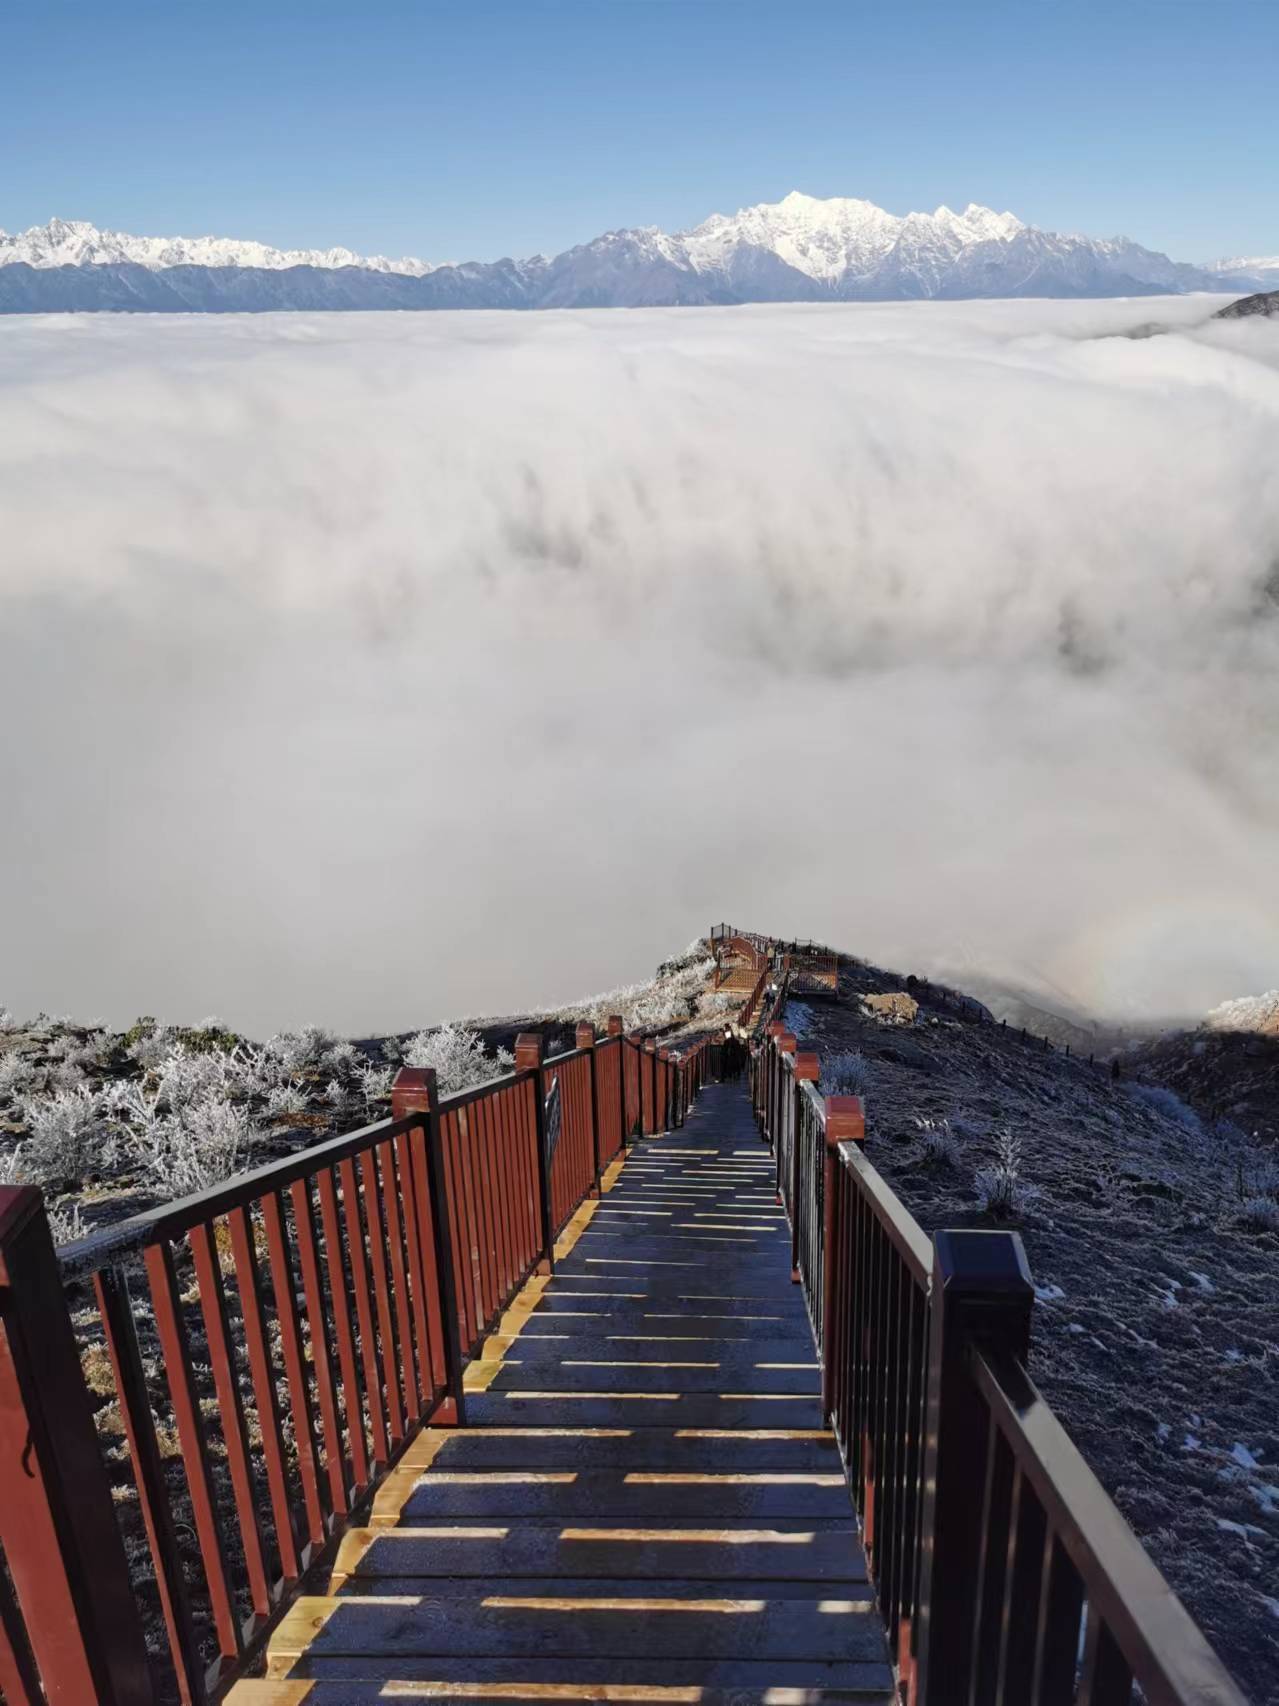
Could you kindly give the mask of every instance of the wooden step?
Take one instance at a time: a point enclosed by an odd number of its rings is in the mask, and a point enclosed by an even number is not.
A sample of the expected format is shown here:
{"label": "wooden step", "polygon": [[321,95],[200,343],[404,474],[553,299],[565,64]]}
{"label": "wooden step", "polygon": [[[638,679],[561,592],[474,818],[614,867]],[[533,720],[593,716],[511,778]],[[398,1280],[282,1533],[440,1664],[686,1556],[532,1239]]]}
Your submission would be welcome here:
{"label": "wooden step", "polygon": [[520,1594],[480,1594],[443,1601],[431,1595],[302,1597],[285,1614],[268,1645],[268,1674],[282,1675],[305,1656],[307,1674],[322,1675],[325,1661],[355,1659],[359,1664],[342,1667],[342,1675],[402,1677],[408,1659],[467,1658],[484,1660],[544,1658],[551,1661],[643,1660],[658,1652],[664,1659],[781,1661],[794,1659],[842,1666],[873,1663],[883,1654],[883,1631],[870,1595],[799,1600],[721,1595],[699,1600],[665,1595],[657,1584],[653,1596],[614,1599],[595,1595],[551,1597]]}
{"label": "wooden step", "polygon": [[[397,1682],[391,1694],[384,1679],[252,1679],[238,1682],[225,1698],[229,1706],[386,1706],[387,1701],[465,1701],[467,1706],[541,1706],[561,1702],[568,1706],[600,1701],[611,1706],[826,1706],[895,1706],[896,1695],[880,1680],[884,1667],[859,1667],[866,1679],[860,1683],[848,1675],[848,1669],[831,1666],[795,1666],[712,1663],[659,1670],[644,1666],[644,1679],[634,1674],[640,1666],[604,1662],[593,1668],[565,1666],[557,1681],[540,1676],[542,1665],[490,1666],[493,1673],[482,1678],[443,1677],[438,1666],[414,1679]],[[568,1670],[583,1672],[575,1681]]]}
{"label": "wooden step", "polygon": [[841,1465],[834,1436],[822,1429],[737,1429],[599,1428],[470,1427],[453,1430],[428,1430],[415,1440],[400,1460],[399,1469],[421,1471],[433,1463],[437,1469],[612,1469],[705,1470],[709,1459],[721,1471],[775,1470],[840,1472]]}
{"label": "wooden step", "polygon": [[[422,1518],[501,1517],[514,1521],[541,1514],[576,1521],[585,1516],[646,1522],[684,1516],[755,1522],[776,1517],[820,1517],[838,1521],[849,1514],[848,1493],[841,1471],[795,1473],[763,1471],[734,1474],[699,1471],[516,1470],[446,1471],[434,1467],[422,1475],[406,1472],[412,1478],[398,1520],[409,1525]],[[394,1474],[385,1485],[398,1505],[401,1485]],[[384,1510],[381,1494],[375,1504],[375,1518]]]}
{"label": "wooden step", "polygon": [[519,1524],[419,1522],[409,1526],[356,1528],[343,1537],[334,1566],[332,1592],[355,1576],[371,1580],[387,1577],[512,1578],[526,1576],[648,1580],[709,1579],[756,1582],[785,1579],[814,1584],[866,1582],[866,1567],[852,1515],[833,1521],[774,1519],[768,1523],[726,1522],[708,1525],[691,1518],[640,1525],[609,1523],[592,1516],[572,1525],[548,1518]]}

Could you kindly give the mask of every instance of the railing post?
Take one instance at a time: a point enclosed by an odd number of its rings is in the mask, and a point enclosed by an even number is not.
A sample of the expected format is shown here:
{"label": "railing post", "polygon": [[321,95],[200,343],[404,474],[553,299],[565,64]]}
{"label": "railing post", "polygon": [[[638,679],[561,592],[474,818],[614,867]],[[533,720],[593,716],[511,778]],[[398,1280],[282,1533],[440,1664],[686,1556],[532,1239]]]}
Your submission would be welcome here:
{"label": "railing post", "polygon": [[786,1095],[786,1069],[783,1057],[796,1053],[797,1040],[794,1034],[783,1029],[774,1036],[773,1066],[772,1119],[770,1133],[775,1163],[775,1187],[778,1204],[784,1203],[782,1187],[782,1128],[788,1099]]}
{"label": "railing post", "polygon": [[967,1706],[974,1655],[973,1603],[979,1576],[984,1504],[983,1469],[987,1458],[989,1417],[969,1367],[968,1348],[973,1342],[1024,1361],[1027,1356],[1034,1291],[1021,1237],[1006,1231],[959,1230],[938,1232],[934,1239],[920,1563],[916,1688],[918,1706]]}
{"label": "railing post", "polygon": [[609,1015],[606,1022],[606,1032],[608,1037],[616,1041],[618,1065],[618,1087],[620,1152],[625,1154],[629,1148],[629,1133],[627,1129],[626,1112],[624,1020],[621,1015]]}
{"label": "railing post", "polygon": [[794,1103],[792,1115],[791,1229],[792,1271],[792,1283],[799,1283],[801,1279],[799,1264],[799,1216],[798,1209],[801,1175],[801,1161],[799,1137],[801,1128],[800,1109],[800,1098],[804,1093],[802,1086],[805,1082],[817,1083],[820,1076],[820,1064],[818,1055],[810,1050],[795,1053],[793,1073],[794,1083],[793,1089]]}
{"label": "railing post", "polygon": [[[464,1372],[453,1251],[452,1206],[447,1189],[436,1068],[400,1067],[392,1086],[391,1118],[398,1121],[414,1114],[424,1114],[425,1204],[430,1220],[432,1247],[437,1280],[447,1396],[426,1420],[437,1425],[465,1425]],[[419,1213],[418,1246],[426,1243]]]}
{"label": "railing post", "polygon": [[671,1054],[669,1048],[662,1047],[657,1050],[657,1058],[660,1064],[659,1072],[662,1094],[662,1131],[670,1131],[675,1126],[672,1091],[673,1071],[671,1063]]}
{"label": "railing post", "polygon": [[838,1210],[841,1194],[839,1147],[841,1143],[856,1143],[864,1147],[866,1138],[864,1106],[859,1096],[836,1095],[824,1097],[823,1230],[821,1323],[822,1331],[821,1358],[822,1414],[828,1420],[833,1409],[837,1378],[846,1347],[842,1303],[836,1288],[838,1225]]}
{"label": "railing post", "polygon": [[575,1038],[576,1048],[589,1050],[589,1080],[590,1114],[592,1136],[594,1177],[593,1194],[597,1199],[600,1195],[601,1167],[600,1140],[595,1048],[596,1032],[594,1024],[589,1021],[581,1021],[576,1024]]}
{"label": "railing post", "polygon": [[766,1028],[763,1046],[764,1080],[761,1113],[765,1139],[772,1148],[775,1140],[774,1097],[777,1060],[774,1040],[785,1031],[785,1025],[779,1020],[770,1020]]}
{"label": "railing post", "polygon": [[[649,1062],[650,1093],[649,1104],[651,1131],[646,1135],[657,1135],[657,1045],[654,1038],[645,1038],[643,1044],[640,1064],[642,1072],[645,1061]],[[641,1087],[641,1132],[643,1128],[643,1096]]]}
{"label": "railing post", "polygon": [[554,1269],[554,1230],[550,1183],[550,1164],[546,1149],[544,1096],[542,1063],[543,1055],[543,1038],[538,1032],[518,1034],[515,1045],[515,1071],[521,1074],[530,1074],[534,1093],[537,1172],[542,1252],[536,1270],[539,1275],[550,1275]]}
{"label": "railing post", "polygon": [[0,1188],[0,1539],[46,1700],[53,1706],[145,1706],[154,1699],[143,1632],[83,1378],[76,1342],[40,1191],[30,1186]]}

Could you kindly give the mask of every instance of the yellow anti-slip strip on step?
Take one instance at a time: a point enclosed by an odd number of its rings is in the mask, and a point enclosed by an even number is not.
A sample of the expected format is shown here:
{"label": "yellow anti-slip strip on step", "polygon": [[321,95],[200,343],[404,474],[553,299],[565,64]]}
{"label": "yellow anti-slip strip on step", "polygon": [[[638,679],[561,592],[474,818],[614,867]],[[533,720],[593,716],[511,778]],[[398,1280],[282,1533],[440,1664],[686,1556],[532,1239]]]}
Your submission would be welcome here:
{"label": "yellow anti-slip strip on step", "polygon": [[[615,1683],[572,1683],[424,1680],[387,1680],[378,1689],[379,1700],[421,1700],[451,1698],[486,1698],[580,1702],[638,1702],[661,1706],[694,1706],[705,1697],[702,1687]],[[320,1697],[316,1692],[322,1685],[306,1680],[262,1679],[239,1682],[227,1697],[227,1706],[309,1706]],[[776,1688],[765,1691],[766,1706],[810,1706],[812,1691]]]}

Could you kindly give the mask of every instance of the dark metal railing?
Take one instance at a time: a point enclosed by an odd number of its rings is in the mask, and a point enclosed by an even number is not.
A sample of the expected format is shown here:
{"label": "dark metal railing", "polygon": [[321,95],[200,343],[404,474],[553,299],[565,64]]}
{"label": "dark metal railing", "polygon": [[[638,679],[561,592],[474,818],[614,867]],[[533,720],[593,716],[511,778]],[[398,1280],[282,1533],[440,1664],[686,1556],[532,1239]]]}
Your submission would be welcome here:
{"label": "dark metal railing", "polygon": [[1034,1291],[1019,1236],[1010,1232],[963,1230],[926,1235],[864,1154],[864,1117],[860,1098],[821,1096],[816,1063],[774,1017],[750,1045],[749,1086],[756,1117],[776,1159],[778,1197],[791,1219],[795,1279],[803,1285],[821,1361],[822,1409],[837,1439],[905,1706],[1238,1706],[1245,1700],[1026,1374]]}
{"label": "dark metal railing", "polygon": [[[0,1188],[0,1694],[8,1706],[152,1706],[155,1701],[213,1702],[251,1665],[276,1621],[425,1423],[465,1424],[462,1368],[530,1274],[553,1269],[555,1237],[636,1129],[652,1133],[682,1122],[711,1068],[709,1037],[679,1055],[649,1039],[626,1038],[616,1018],[603,1039],[579,1025],[575,1050],[543,1061],[539,1035],[518,1038],[514,1073],[440,1100],[432,1070],[403,1068],[396,1080],[391,1119],[327,1141],[55,1251],[37,1189]],[[148,1633],[164,1631],[168,1663],[147,1656]]]}

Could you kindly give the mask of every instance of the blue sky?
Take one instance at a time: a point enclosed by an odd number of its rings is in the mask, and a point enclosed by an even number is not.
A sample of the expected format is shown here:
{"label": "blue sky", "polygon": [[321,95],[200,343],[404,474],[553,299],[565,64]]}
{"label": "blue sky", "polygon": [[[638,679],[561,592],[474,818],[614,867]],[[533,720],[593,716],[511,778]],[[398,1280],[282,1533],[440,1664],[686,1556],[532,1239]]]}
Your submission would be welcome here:
{"label": "blue sky", "polygon": [[555,251],[619,225],[681,226],[789,191],[866,196],[896,212],[978,200],[1050,228],[1126,234],[1184,259],[1279,251],[1279,0],[1020,0],[871,5],[801,0],[527,0],[523,4],[337,3],[332,0],[141,4],[128,0],[12,0],[0,10],[0,226],[13,230],[59,215],[141,233],[248,235],[286,247],[346,245],[361,251],[456,259]]}

